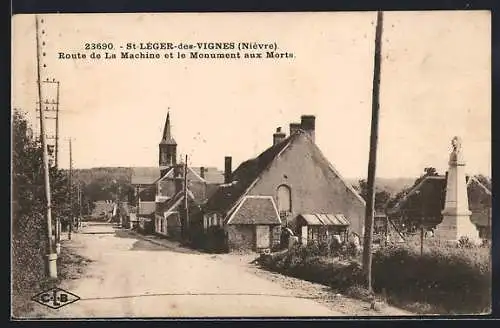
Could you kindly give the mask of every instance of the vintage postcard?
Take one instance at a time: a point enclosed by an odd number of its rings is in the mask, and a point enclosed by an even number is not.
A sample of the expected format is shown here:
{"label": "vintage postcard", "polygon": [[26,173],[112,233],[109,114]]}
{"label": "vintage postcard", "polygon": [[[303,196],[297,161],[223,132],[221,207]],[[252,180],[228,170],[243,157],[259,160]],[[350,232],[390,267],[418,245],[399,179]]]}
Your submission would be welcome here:
{"label": "vintage postcard", "polygon": [[393,11],[381,12],[208,13],[64,14],[14,15],[12,21],[12,161],[11,306],[13,319],[72,319],[399,316],[435,314],[488,314],[491,310],[491,16],[489,11]]}

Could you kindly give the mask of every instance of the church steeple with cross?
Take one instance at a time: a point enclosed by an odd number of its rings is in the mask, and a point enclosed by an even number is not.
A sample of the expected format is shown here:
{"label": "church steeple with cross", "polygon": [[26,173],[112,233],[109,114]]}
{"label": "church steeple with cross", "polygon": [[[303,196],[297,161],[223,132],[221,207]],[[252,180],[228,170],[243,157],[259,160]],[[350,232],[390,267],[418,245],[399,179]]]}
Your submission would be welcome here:
{"label": "church steeple with cross", "polygon": [[176,157],[177,144],[172,135],[170,120],[170,111],[168,111],[167,116],[164,127],[162,138],[159,144],[159,165],[161,170],[167,170],[176,164]]}

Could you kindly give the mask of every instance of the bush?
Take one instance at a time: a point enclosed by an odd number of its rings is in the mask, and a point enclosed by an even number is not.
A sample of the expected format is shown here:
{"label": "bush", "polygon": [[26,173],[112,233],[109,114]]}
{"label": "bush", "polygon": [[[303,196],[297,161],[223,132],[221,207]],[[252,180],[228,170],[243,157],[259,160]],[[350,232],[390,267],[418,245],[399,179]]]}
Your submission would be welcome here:
{"label": "bush", "polygon": [[311,244],[306,246],[300,245],[296,245],[289,250],[261,257],[260,262],[266,268],[295,277],[324,284],[340,290],[343,290],[349,286],[362,283],[362,272],[361,265],[356,261],[350,261],[346,262],[330,257],[324,255],[328,250],[320,244]]}
{"label": "bush", "polygon": [[366,301],[371,301],[372,299],[372,295],[366,288],[361,285],[355,285],[348,287],[345,292],[348,296]]}
{"label": "bush", "polygon": [[475,246],[468,237],[464,236],[461,236],[458,242],[458,247],[463,248],[474,248]]}
{"label": "bush", "polygon": [[424,253],[420,256],[420,250],[406,245],[401,245],[379,249],[374,255],[372,269],[374,280],[374,289],[379,291],[384,288],[391,294],[402,300],[428,303],[451,313],[473,313],[482,312],[490,307],[491,283],[491,273],[489,250],[485,248],[465,248],[450,246],[428,247]]}
{"label": "bush", "polygon": [[34,292],[38,291],[38,284],[45,280],[45,258],[47,251],[46,242],[44,236],[45,228],[44,216],[36,213],[31,216],[13,216],[12,255],[12,305],[13,315],[18,317],[31,310],[31,304],[29,300]]}
{"label": "bush", "polygon": [[[374,292],[387,294],[390,300],[400,305],[411,305],[426,312],[443,313],[475,313],[488,311],[491,305],[491,274],[490,249],[485,247],[465,248],[447,245],[427,246],[424,253],[420,256],[420,248],[405,244],[380,248],[373,256],[372,271]],[[260,262],[266,268],[295,277],[323,284],[350,295],[357,297],[364,298],[359,286],[363,285],[364,279],[362,268],[357,260],[343,261],[323,255],[322,249],[319,245],[297,246],[289,250],[263,257]]]}
{"label": "bush", "polygon": [[[12,120],[12,269],[12,305],[14,316],[29,310],[31,294],[38,289],[38,285],[46,278],[45,266],[46,256],[48,249],[47,224],[44,217],[47,209],[45,190],[44,186],[45,180],[42,157],[43,149],[38,141],[34,140],[28,120],[22,113],[14,110]],[[52,197],[52,218],[69,216],[70,207],[68,202],[70,191],[66,173],[52,166],[49,172]]]}

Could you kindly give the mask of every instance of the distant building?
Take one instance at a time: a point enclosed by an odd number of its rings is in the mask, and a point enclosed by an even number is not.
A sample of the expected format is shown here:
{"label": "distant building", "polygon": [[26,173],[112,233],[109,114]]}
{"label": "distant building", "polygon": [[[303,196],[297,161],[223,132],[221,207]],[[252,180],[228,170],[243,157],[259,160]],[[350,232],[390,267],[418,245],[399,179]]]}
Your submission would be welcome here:
{"label": "distant building", "polygon": [[[402,222],[409,222],[408,218],[422,218],[423,222],[427,229],[435,228],[442,220],[442,216],[441,212],[444,208],[447,176],[438,175],[436,176],[428,176],[415,186],[392,208],[387,211],[389,217]],[[470,219],[475,225],[479,232],[479,237],[483,239],[491,239],[491,191],[473,176],[466,177],[468,199],[470,210],[472,213]]]}
{"label": "distant building", "polygon": [[94,207],[92,212],[90,217],[104,219],[109,219],[112,212],[113,211],[114,203],[112,200],[100,200],[94,202]]}
{"label": "distant building", "polygon": [[137,222],[136,225],[139,231],[146,233],[150,233],[154,230],[153,225],[156,204],[155,203],[155,192],[154,183],[158,178],[159,170],[155,170],[139,171],[138,169],[134,169],[131,179],[131,183],[135,189],[135,193],[136,201],[134,205],[135,209],[132,219],[133,221]]}
{"label": "distant building", "polygon": [[[159,167],[155,169],[144,170],[138,169],[134,171],[131,180],[136,190],[137,203],[139,207],[137,214],[140,223],[142,218],[143,226],[150,225],[153,232],[162,235],[176,238],[180,238],[182,225],[189,225],[189,222],[185,222],[185,194],[188,193],[188,207],[194,207],[188,213],[190,217],[195,216],[201,206],[215,191],[218,185],[222,183],[224,178],[222,172],[212,167],[187,167],[186,176],[184,176],[185,164],[177,161],[177,144],[171,133],[170,115],[168,112],[161,140],[159,144]],[[184,186],[184,181],[187,181],[187,187]]]}
{"label": "distant building", "polygon": [[[304,242],[314,241],[315,237],[336,229],[352,231],[359,235],[363,234],[363,223],[365,212],[365,202],[350,184],[346,182],[324,156],[315,142],[315,116],[303,115],[300,123],[290,123],[290,136],[286,137],[279,127],[273,135],[273,145],[255,158],[245,161],[232,173],[230,156],[225,158],[225,181],[209,199],[204,209],[203,226],[205,230],[216,225],[225,231],[227,247],[231,250],[254,250],[271,248],[276,245],[280,235],[279,230],[283,227],[287,227]],[[312,222],[309,217],[319,218]],[[297,221],[300,215],[303,221]]]}

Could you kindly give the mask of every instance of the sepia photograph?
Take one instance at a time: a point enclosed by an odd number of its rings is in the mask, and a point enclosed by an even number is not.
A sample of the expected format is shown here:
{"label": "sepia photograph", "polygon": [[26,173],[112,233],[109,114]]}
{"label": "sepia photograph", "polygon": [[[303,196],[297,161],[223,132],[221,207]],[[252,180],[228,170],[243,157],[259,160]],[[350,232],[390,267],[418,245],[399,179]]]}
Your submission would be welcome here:
{"label": "sepia photograph", "polygon": [[403,317],[446,315],[486,315],[491,313],[492,282],[491,79],[491,13],[487,11],[414,11],[177,13],[19,14],[12,16],[11,189],[11,320],[106,320],[190,318]]}

